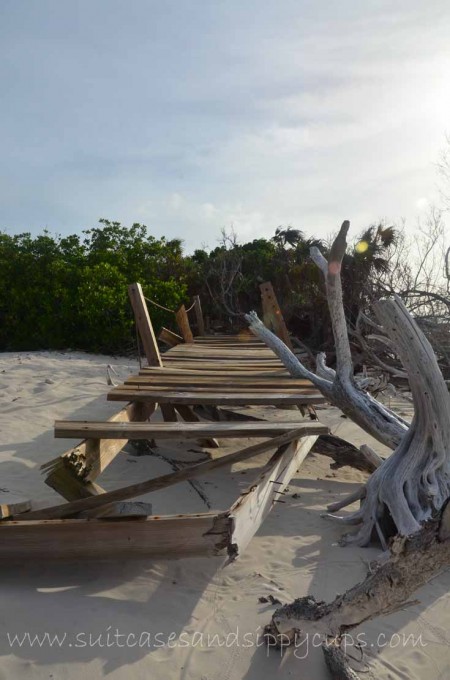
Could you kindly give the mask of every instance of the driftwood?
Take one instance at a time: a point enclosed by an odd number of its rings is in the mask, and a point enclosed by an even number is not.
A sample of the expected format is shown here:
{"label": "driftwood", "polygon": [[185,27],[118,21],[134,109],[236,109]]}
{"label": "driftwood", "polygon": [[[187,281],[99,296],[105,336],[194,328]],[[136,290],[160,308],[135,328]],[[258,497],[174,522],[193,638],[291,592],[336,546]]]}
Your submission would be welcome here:
{"label": "driftwood", "polygon": [[277,641],[285,647],[288,641],[293,641],[299,636],[318,635],[323,638],[323,649],[327,663],[335,679],[358,677],[348,666],[348,661],[342,651],[333,650],[332,645],[339,647],[339,642],[354,628],[371,619],[394,612],[407,605],[412,594],[450,564],[450,504],[446,503],[443,510],[424,524],[419,532],[410,537],[395,537],[390,547],[390,558],[377,566],[368,575],[366,579],[329,603],[317,601],[311,596],[302,597],[276,610],[266,630],[268,644],[272,646]]}
{"label": "driftwood", "polygon": [[353,365],[344,309],[340,272],[346,248],[346,237],[349,227],[349,221],[344,221],[331,249],[328,262],[316,247],[311,248],[311,257],[324,275],[328,303],[336,349],[336,371],[326,366],[323,357],[319,357],[316,373],[309,371],[285,345],[261,323],[256,314],[252,312],[246,316],[252,331],[274,351],[293,377],[309,379],[331,403],[339,408],[366,431],[382,443],[394,450],[408,430],[408,424],[399,416],[383,405],[357,384],[354,377]]}
{"label": "driftwood", "polygon": [[338,469],[345,466],[348,466],[370,474],[376,470],[384,460],[379,457],[368,447],[364,445],[359,449],[349,442],[335,435],[321,435],[317,440],[310,452],[317,453],[332,458],[334,462],[329,466],[333,469]]}
{"label": "driftwood", "polygon": [[415,415],[407,434],[393,453],[368,481],[365,498],[359,510],[342,520],[348,524],[360,524],[360,529],[355,536],[348,537],[347,541],[363,545],[369,542],[374,528],[394,523],[396,531],[405,537],[420,530],[421,523],[441,508],[450,494],[450,396],[432,348],[425,336],[409,314],[400,299],[379,301],[375,307],[377,315],[395,346],[408,374],[413,398]]}
{"label": "driftwood", "polygon": [[413,398],[415,414],[410,427],[396,415],[357,386],[353,374],[353,368],[344,312],[340,274],[349,223],[344,222],[331,250],[328,262],[317,249],[312,249],[312,257],[324,273],[328,300],[336,348],[337,365],[335,374],[327,367],[322,359],[318,360],[319,376],[307,370],[287,348],[264,327],[253,313],[249,318],[252,330],[275,351],[293,376],[309,379],[340,409],[368,432],[394,449],[394,453],[373,473],[361,495],[362,502],[359,510],[346,517],[328,516],[344,525],[358,526],[357,534],[345,538],[347,542],[366,545],[376,536],[384,546],[388,537],[397,534],[408,536],[420,530],[422,523],[442,508],[444,502],[450,495],[450,396],[431,345],[398,296],[375,303],[374,310],[380,325],[400,359],[407,373]]}

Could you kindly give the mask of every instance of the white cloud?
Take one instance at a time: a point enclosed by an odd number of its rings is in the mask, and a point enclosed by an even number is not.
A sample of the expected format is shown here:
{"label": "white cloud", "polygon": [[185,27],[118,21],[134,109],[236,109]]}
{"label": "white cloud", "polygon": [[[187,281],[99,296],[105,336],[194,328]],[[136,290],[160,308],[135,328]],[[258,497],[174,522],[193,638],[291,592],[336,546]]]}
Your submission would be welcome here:
{"label": "white cloud", "polygon": [[[375,1],[322,4],[290,0],[275,5],[267,0],[229,0],[228,4],[175,2],[174,8],[136,0],[133,14],[104,0],[93,4],[88,20],[82,12],[74,23],[72,4],[41,1],[39,10],[23,14],[11,2],[6,10],[8,31],[0,31],[6,64],[15,62],[14,78],[0,70],[9,99],[0,131],[4,180],[0,226],[36,230],[43,224],[64,233],[94,224],[98,217],[146,222],[155,234],[184,238],[190,249],[208,240],[214,246],[221,228],[233,224],[241,240],[270,234],[282,223],[325,236],[348,217],[357,230],[383,217],[415,221],[416,215],[436,199],[436,164],[450,121],[450,9],[446,0],[391,3]],[[61,44],[61,25],[78,25]],[[118,57],[116,44],[130,47]],[[108,31],[97,30],[106,20]]]}

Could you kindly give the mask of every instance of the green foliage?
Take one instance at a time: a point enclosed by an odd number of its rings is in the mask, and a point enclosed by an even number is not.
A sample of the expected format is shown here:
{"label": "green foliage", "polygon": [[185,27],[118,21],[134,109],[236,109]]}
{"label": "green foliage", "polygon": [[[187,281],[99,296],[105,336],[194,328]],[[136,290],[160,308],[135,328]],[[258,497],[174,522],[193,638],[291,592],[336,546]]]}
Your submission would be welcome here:
{"label": "green foliage", "polygon": [[[62,349],[67,347],[96,352],[120,353],[130,348],[134,342],[134,326],[127,294],[127,284],[138,280],[143,286],[144,293],[164,306],[175,309],[188,300],[185,267],[181,240],[158,239],[148,234],[145,225],[134,224],[128,229],[117,222],[100,221],[102,226],[83,232],[84,238],[74,235],[66,237],[53,237],[46,231],[33,239],[29,233],[11,236],[0,232],[0,264],[2,275],[0,282],[0,350]],[[152,308],[152,318],[156,331],[163,323],[173,326],[173,315]]]}
{"label": "green foliage", "polygon": [[[0,350],[62,349],[71,348],[97,352],[123,353],[135,347],[135,331],[126,285],[136,281],[141,282],[146,298],[174,311],[198,293],[201,297],[204,314],[219,328],[236,331],[244,325],[242,313],[254,309],[260,310],[260,282],[272,281],[287,323],[292,332],[313,348],[332,348],[333,344],[322,275],[309,256],[311,246],[319,247],[327,256],[327,248],[320,240],[307,237],[298,229],[278,227],[271,239],[260,238],[244,244],[238,243],[235,235],[222,234],[222,243],[210,252],[198,249],[190,256],[183,255],[182,240],[159,239],[149,234],[146,226],[136,223],[128,228],[119,223],[102,219],[97,227],[84,231],[81,236],[54,237],[46,231],[34,238],[28,233],[11,236],[0,232]],[[371,226],[362,233],[354,249],[349,248],[343,262],[342,275],[346,315],[351,324],[370,297],[370,281],[389,267],[389,255],[396,242],[396,231],[391,227]],[[177,331],[173,313],[164,311],[148,302],[148,306],[156,333],[163,324]]]}

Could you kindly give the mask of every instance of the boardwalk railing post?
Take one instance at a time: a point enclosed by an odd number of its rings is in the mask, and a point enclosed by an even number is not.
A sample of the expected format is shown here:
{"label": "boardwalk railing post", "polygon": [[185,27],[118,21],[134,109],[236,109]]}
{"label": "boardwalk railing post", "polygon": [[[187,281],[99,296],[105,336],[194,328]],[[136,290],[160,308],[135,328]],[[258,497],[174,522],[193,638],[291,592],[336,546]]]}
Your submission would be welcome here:
{"label": "boardwalk railing post", "polygon": [[260,285],[264,324],[270,329],[274,331],[276,335],[280,338],[292,352],[293,348],[289,334],[271,282],[265,282]]}
{"label": "boardwalk railing post", "polygon": [[188,316],[184,305],[181,306],[176,313],[176,320],[182,336],[186,344],[187,343],[194,343],[194,338],[190,326]]}
{"label": "boardwalk railing post", "polygon": [[198,334],[200,336],[205,336],[205,327],[201,305],[200,296],[196,295],[194,298],[194,308],[196,317]]}
{"label": "boardwalk railing post", "polygon": [[141,285],[137,282],[128,286],[128,293],[133,310],[138,331],[149,366],[163,366],[157,342],[144,297]]}

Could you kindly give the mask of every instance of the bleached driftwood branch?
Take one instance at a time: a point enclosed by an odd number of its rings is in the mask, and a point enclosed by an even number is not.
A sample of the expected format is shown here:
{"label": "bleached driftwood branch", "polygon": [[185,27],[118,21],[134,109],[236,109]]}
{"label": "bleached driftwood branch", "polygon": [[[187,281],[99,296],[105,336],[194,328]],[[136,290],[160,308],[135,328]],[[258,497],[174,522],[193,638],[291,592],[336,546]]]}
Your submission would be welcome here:
{"label": "bleached driftwood branch", "polygon": [[431,346],[399,297],[379,301],[375,306],[375,314],[396,351],[408,375],[415,409],[415,415],[411,426],[360,388],[355,381],[343,305],[340,271],[349,223],[345,221],[331,249],[328,262],[316,248],[312,254],[314,260],[326,277],[326,288],[336,349],[337,363],[334,379],[321,359],[319,376],[304,368],[295,356],[252,315],[251,327],[258,336],[272,347],[291,374],[311,380],[330,401],[370,434],[394,449],[394,453],[379,466],[368,480],[359,510],[344,517],[329,516],[344,525],[358,526],[358,533],[346,537],[346,541],[366,546],[376,534],[383,544],[388,536],[397,533],[405,537],[419,531],[424,521],[440,510],[445,499],[450,496],[450,395]]}
{"label": "bleached driftwood branch", "polygon": [[311,257],[324,274],[329,308],[336,351],[336,372],[326,366],[324,357],[318,357],[318,371],[314,373],[308,370],[277,336],[270,332],[258,318],[255,312],[245,315],[252,331],[266,343],[276,353],[292,376],[309,379],[324,395],[333,404],[379,441],[393,449],[399,444],[409,425],[405,421],[358,386],[354,378],[353,366],[344,310],[340,272],[346,247],[346,237],[350,224],[346,220],[342,225],[338,235],[333,243],[328,261],[317,248],[311,248]]}

